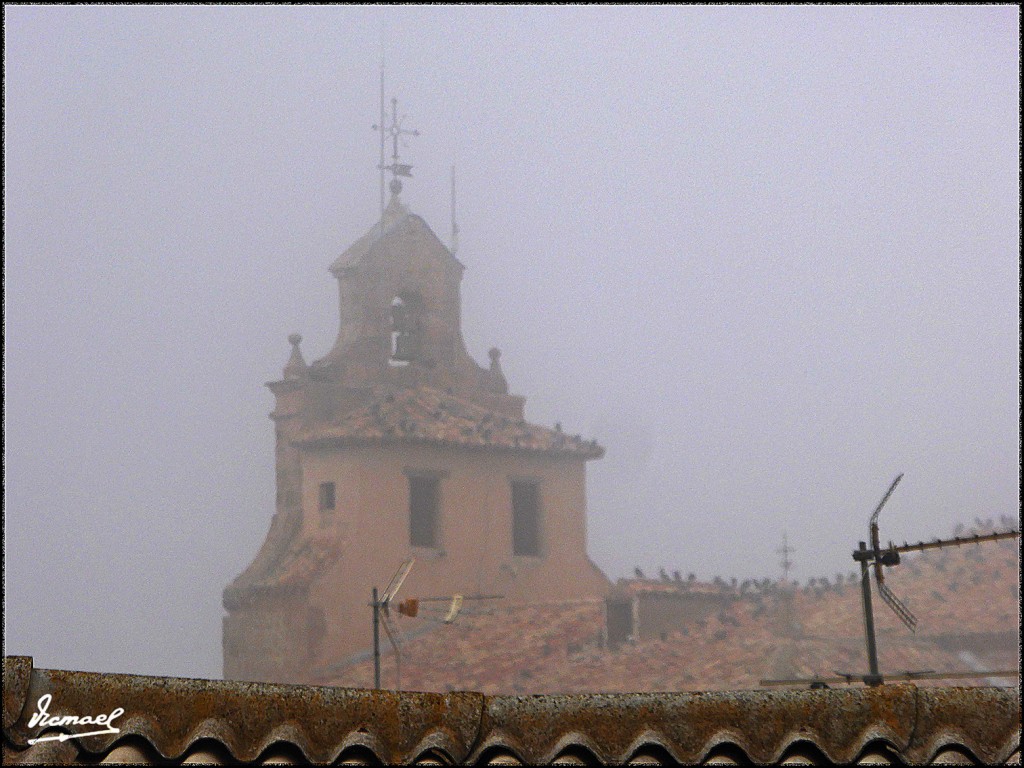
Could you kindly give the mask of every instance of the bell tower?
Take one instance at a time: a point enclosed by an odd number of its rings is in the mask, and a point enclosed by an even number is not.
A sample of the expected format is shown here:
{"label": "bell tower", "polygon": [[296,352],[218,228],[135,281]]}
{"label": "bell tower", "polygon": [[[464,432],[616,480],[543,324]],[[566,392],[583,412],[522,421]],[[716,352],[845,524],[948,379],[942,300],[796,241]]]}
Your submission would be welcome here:
{"label": "bell tower", "polygon": [[[497,348],[489,350],[490,367],[480,367],[468,353],[462,334],[460,289],[464,266],[424,222],[400,201],[401,177],[411,176],[411,166],[400,162],[396,143],[403,134],[394,101],[391,129],[382,129],[382,169],[392,172],[391,195],[379,221],[334,260],[329,269],[339,287],[339,334],[327,354],[307,365],[296,333],[289,337],[291,351],[279,381],[267,383],[275,398],[277,499],[267,538],[253,562],[224,590],[224,673],[226,678],[288,682],[316,682],[356,658],[367,647],[367,597],[402,561],[414,557],[418,563],[407,581],[411,594],[501,594],[513,602],[602,599],[611,585],[586,555],[585,465],[605,452],[596,442],[526,422],[524,397],[510,393]],[[384,136],[392,137],[392,163],[383,165]]]}
{"label": "bell tower", "polygon": [[461,330],[461,308],[460,287],[464,267],[418,215],[411,214],[394,193],[381,221],[336,259],[329,269],[339,284],[339,331],[334,346],[326,356],[313,364],[312,373],[319,378],[356,387],[434,382],[435,386],[474,389],[483,372],[467,353]]}

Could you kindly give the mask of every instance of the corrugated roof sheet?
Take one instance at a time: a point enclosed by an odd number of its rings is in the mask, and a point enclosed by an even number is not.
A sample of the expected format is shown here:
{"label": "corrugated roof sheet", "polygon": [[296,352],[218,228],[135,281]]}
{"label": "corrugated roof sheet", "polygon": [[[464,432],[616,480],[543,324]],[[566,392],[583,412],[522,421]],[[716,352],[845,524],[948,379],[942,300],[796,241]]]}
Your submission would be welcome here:
{"label": "corrugated roof sheet", "polygon": [[[150,677],[33,669],[28,657],[7,657],[4,661],[4,763],[80,763],[125,758],[146,762],[209,760],[215,762],[331,762],[348,759],[398,764],[432,759],[440,763],[551,762],[557,760],[620,764],[639,759],[663,762],[701,763],[718,758],[771,764],[800,759],[818,763],[881,759],[922,764],[954,757],[991,765],[1019,757],[1021,716],[1019,688],[919,688],[911,684],[832,690],[492,697],[466,692],[431,694]],[[28,745],[41,731],[27,725],[42,695],[51,694],[51,716],[99,714],[123,707],[118,733]]]}
{"label": "corrugated roof sheet", "polygon": [[578,435],[570,435],[499,414],[459,396],[432,388],[421,386],[386,394],[368,405],[343,415],[336,424],[310,426],[300,433],[297,443],[306,446],[329,446],[394,442],[430,443],[480,449],[517,450],[574,456],[586,459],[600,458],[605,450],[594,441],[585,441]]}

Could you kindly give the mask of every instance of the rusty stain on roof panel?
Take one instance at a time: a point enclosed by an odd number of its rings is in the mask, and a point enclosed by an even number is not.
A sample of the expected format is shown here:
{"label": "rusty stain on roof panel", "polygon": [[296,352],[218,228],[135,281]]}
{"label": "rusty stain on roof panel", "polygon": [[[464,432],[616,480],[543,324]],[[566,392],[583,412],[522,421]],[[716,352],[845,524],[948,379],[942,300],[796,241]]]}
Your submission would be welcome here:
{"label": "rusty stain on roof panel", "polygon": [[557,696],[499,697],[489,698],[484,730],[488,735],[482,749],[500,746],[522,756],[528,763],[549,762],[570,744],[585,748],[603,763],[623,764],[643,747],[661,748],[681,763],[701,762],[720,745],[733,745],[755,762],[770,763],[779,761],[792,743],[804,741],[814,744],[834,762],[847,762],[856,758],[866,743],[881,740],[903,748],[910,742],[914,720],[916,690],[907,686],[887,686],[872,692],[856,689],[809,691],[757,691],[669,694],[621,694]]}
{"label": "rusty stain on roof panel", "polygon": [[3,679],[3,718],[2,723],[5,734],[8,730],[19,718],[22,709],[27,699],[28,690],[32,672],[32,662],[31,657],[15,656],[4,658]]}
{"label": "rusty stain on roof panel", "polygon": [[[142,736],[165,759],[183,756],[196,741],[210,738],[224,745],[236,760],[252,762],[271,745],[282,741],[296,746],[311,762],[331,762],[349,747],[362,746],[387,763],[409,762],[428,750],[439,750],[457,761],[463,760],[477,733],[484,696],[475,693],[413,694],[378,691],[59,671],[34,669],[20,719],[4,731],[5,739],[20,748],[28,746],[28,739],[40,735],[26,726],[40,696],[49,693],[53,696],[49,712],[52,716],[101,714],[123,706],[125,713],[117,722],[121,734],[95,735],[76,740],[83,751],[100,756],[126,735]],[[5,693],[7,689],[8,660],[4,659]]]}
{"label": "rusty stain on roof panel", "polygon": [[[93,762],[137,753],[151,760],[191,761],[207,755],[221,762],[265,762],[272,759],[325,762],[351,758],[396,763],[430,760],[450,763],[512,761],[529,764],[559,760],[622,764],[635,759],[700,763],[717,758],[766,763],[805,761],[855,762],[883,757],[901,762],[924,763],[960,758],[992,764],[1019,756],[1021,716],[1019,688],[922,688],[909,684],[823,690],[569,695],[559,696],[488,696],[467,692],[434,694],[250,683],[31,669],[31,658],[7,657],[4,661],[4,762]],[[122,706],[126,713],[116,722],[121,732],[29,746],[28,740],[41,734],[27,725],[42,695],[52,695],[51,716],[100,714]]]}

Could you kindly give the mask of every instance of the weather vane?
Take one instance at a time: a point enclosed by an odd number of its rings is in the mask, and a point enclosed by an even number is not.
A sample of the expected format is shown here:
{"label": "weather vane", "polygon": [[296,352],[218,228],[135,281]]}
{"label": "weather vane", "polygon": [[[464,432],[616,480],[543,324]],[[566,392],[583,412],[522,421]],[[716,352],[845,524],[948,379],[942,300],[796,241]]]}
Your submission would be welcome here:
{"label": "weather vane", "polygon": [[[386,118],[384,98],[384,70],[382,61],[381,73],[380,98],[381,119],[379,123],[371,127],[380,134],[380,161],[378,167],[381,173],[381,197],[382,215],[384,207],[384,171],[390,171],[392,175],[390,190],[393,195],[398,195],[403,187],[398,177],[411,177],[412,165],[399,163],[399,138],[404,135],[419,136],[419,130],[402,128],[402,122],[406,116],[398,117],[397,99],[393,98],[391,102],[392,107],[391,124],[386,126]],[[385,164],[386,143],[389,136],[392,143],[391,164]]]}

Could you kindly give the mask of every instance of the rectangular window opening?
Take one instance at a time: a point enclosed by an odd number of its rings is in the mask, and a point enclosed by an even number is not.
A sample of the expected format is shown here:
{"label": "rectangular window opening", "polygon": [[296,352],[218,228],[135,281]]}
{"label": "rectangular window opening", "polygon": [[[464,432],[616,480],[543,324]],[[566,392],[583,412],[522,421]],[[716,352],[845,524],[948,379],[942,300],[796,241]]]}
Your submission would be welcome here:
{"label": "rectangular window opening", "polygon": [[335,482],[324,482],[319,484],[319,510],[322,512],[332,512],[335,508]]}
{"label": "rectangular window opening", "polygon": [[540,501],[539,486],[536,482],[512,481],[513,543],[513,555],[540,556],[541,552],[540,529]]}
{"label": "rectangular window opening", "polygon": [[409,476],[410,502],[410,545],[436,548],[438,544],[439,481],[438,477],[420,476]]}

